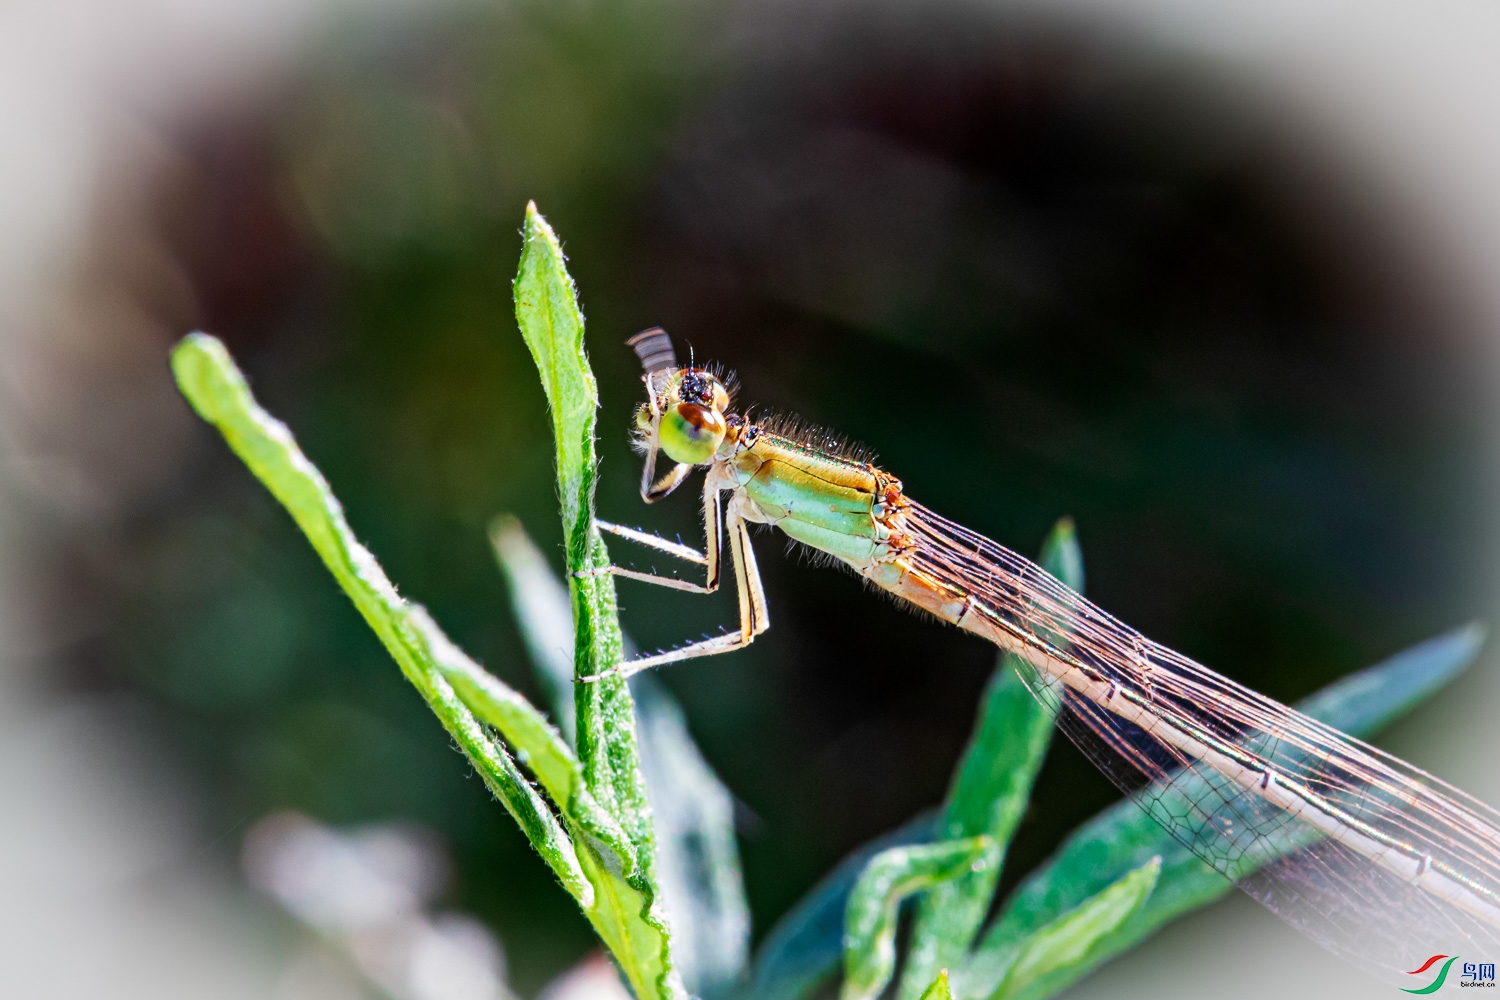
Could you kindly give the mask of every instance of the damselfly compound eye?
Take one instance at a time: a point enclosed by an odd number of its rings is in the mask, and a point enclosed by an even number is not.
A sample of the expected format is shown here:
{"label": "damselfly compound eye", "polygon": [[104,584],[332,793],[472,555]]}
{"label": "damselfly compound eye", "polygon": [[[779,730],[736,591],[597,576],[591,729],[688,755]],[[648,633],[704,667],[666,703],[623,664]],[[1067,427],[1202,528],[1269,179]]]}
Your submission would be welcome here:
{"label": "damselfly compound eye", "polygon": [[676,462],[697,465],[709,461],[722,443],[727,430],[723,416],[718,409],[692,402],[683,401],[668,409],[662,416],[659,434],[660,448]]}

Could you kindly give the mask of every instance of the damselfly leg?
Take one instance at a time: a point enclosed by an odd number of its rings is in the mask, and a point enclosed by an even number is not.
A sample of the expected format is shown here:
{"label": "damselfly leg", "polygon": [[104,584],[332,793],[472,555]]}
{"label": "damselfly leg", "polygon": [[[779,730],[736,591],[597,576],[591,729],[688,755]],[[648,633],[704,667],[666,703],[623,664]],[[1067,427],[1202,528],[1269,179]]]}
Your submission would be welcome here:
{"label": "damselfly leg", "polygon": [[700,594],[714,593],[719,586],[723,529],[727,528],[739,607],[739,630],[670,650],[627,661],[602,674],[581,678],[586,682],[612,675],[627,677],[643,670],[674,662],[732,651],[744,647],[769,626],[767,603],[750,540],[746,522],[740,512],[738,495],[731,499],[727,519],[721,518],[719,489],[705,487],[703,511],[706,544],[704,553],[645,532],[596,520],[600,529],[684,560],[706,566],[706,580],[704,584],[612,565],[601,572],[659,586]]}
{"label": "damselfly leg", "polygon": [[612,564],[606,569],[594,571],[594,575],[605,573],[669,588],[693,593],[710,594],[717,591],[719,585],[722,541],[719,490],[705,487],[703,498],[703,515],[706,553],[701,553],[686,545],[664,539],[654,534],[596,519],[595,524],[604,531],[667,554],[675,558],[705,566],[706,570],[705,582],[701,585],[687,580],[634,570]]}

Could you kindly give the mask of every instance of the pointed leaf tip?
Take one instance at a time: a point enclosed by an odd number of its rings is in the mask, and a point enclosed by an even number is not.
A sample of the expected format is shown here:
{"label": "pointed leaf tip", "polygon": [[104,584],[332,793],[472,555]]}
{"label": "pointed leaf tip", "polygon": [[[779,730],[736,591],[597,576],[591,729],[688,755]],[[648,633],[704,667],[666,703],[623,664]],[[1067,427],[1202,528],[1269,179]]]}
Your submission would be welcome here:
{"label": "pointed leaf tip", "polygon": [[551,249],[555,250],[559,257],[563,256],[557,236],[546,217],[541,213],[534,201],[529,201],[527,207],[524,220],[523,233],[527,244],[536,239],[540,239],[548,243]]}
{"label": "pointed leaf tip", "polygon": [[922,994],[920,1000],[953,1000],[948,970],[943,969]]}
{"label": "pointed leaf tip", "polygon": [[1076,525],[1072,517],[1066,516],[1059,519],[1054,525],[1043,545],[1038,561],[1043,568],[1075,591],[1083,592],[1085,585],[1083,556],[1077,535]]}

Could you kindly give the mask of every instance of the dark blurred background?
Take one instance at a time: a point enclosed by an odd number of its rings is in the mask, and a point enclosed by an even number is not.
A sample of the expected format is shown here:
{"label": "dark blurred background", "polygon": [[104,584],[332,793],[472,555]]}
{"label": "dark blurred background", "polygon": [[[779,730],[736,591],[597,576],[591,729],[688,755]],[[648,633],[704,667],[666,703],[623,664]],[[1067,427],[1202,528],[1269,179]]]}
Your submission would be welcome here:
{"label": "dark blurred background", "polygon": [[[48,527],[28,541],[29,609],[50,637],[47,688],[120,706],[180,774],[205,856],[231,860],[246,822],[287,807],[338,825],[401,818],[437,830],[455,853],[450,904],[482,917],[505,941],[514,987],[528,996],[593,946],[589,928],[453,749],[279,508],[169,391],[164,355],[179,334],[200,327],[226,339],[267,407],[289,423],[392,578],[488,668],[541,702],[484,533],[494,514],[513,512],[560,565],[549,421],[509,300],[524,203],[533,198],[566,241],[602,394],[600,515],[696,541],[694,491],[645,509],[626,432],[641,385],[625,337],[653,324],[739,373],[742,403],[796,412],[861,440],[928,506],[1028,554],[1060,515],[1077,519],[1094,599],[1152,636],[1267,694],[1289,701],[1417,640],[1487,613],[1493,599],[1490,352],[1455,281],[1330,137],[1269,107],[1212,60],[1156,51],[1094,24],[981,4],[519,3],[463,6],[392,22],[351,19],[251,88],[178,101],[119,188],[102,187],[74,295],[102,288],[66,379],[77,459],[90,473],[86,516],[31,509]],[[847,850],[939,801],[970,726],[994,650],[872,597],[853,576],[812,568],[769,533],[759,547],[775,627],[748,652],[662,670],[706,755],[741,802],[741,846],[757,937]],[[1012,881],[1115,793],[1069,745],[1057,745],[1009,862]],[[643,648],[675,644],[731,621],[731,597],[695,598],[622,583],[625,627]],[[616,543],[616,559],[648,558]]]}

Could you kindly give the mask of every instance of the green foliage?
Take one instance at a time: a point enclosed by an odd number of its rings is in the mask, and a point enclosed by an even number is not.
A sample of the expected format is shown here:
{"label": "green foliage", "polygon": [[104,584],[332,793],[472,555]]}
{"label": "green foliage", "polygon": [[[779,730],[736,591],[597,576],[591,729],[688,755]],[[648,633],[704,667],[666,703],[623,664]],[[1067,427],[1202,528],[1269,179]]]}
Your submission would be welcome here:
{"label": "green foliage", "polygon": [[951,989],[948,973],[946,969],[941,970],[918,1000],[952,1000],[953,996]]}
{"label": "green foliage", "polygon": [[[559,241],[534,204],[527,205],[523,249],[514,286],[516,317],[523,337],[537,365],[553,419],[566,558],[575,627],[575,675],[593,675],[609,669],[623,659],[613,577],[588,573],[609,567],[609,557],[594,523],[592,502],[597,469],[594,440],[597,388],[583,345],[584,322]],[[653,844],[633,725],[633,704],[624,679],[610,675],[595,683],[575,685],[579,753],[590,784],[622,818],[647,872],[650,868]]]}
{"label": "green foliage", "polygon": [[[583,317],[558,239],[533,202],[526,210],[523,248],[514,285],[516,321],[537,365],[553,421],[566,560],[575,631],[575,676],[594,676],[617,665],[624,656],[612,576],[590,572],[608,568],[610,559],[594,523],[593,497],[597,468],[594,440],[598,390],[585,353]],[[618,819],[629,837],[632,856],[598,860],[601,875],[622,862],[626,891],[611,899],[616,908],[609,926],[618,936],[604,938],[620,961],[634,965],[639,977],[627,974],[641,995],[643,982],[652,982],[665,995],[682,990],[671,970],[667,931],[656,897],[654,874],[654,833],[640,762],[634,724],[634,706],[627,683],[620,677],[608,676],[595,682],[575,684],[576,740],[588,787]]]}
{"label": "green foliage", "polygon": [[[1061,970],[1023,994],[1028,997],[1050,997],[1116,955],[1136,945],[1168,923],[1233,891],[1233,885],[1169,835],[1132,801],[1122,800],[1093,817],[1070,835],[1047,862],[1022,880],[981,940],[965,970],[977,997],[1000,980],[1016,954],[1016,942],[1153,857],[1161,857],[1162,875],[1145,903],[1073,967]],[[1297,704],[1300,711],[1358,737],[1367,737],[1447,684],[1473,662],[1483,640],[1483,629],[1472,624],[1431,639],[1329,686]],[[1154,788],[1150,794],[1195,795],[1191,776],[1182,777],[1175,788]]]}
{"label": "green foliage", "polygon": [[934,838],[937,816],[925,814],[855,850],[822,879],[767,933],[758,951],[744,995],[757,1000],[808,997],[833,974],[842,959],[845,913],[853,888],[869,861],[884,849],[901,845],[928,842]]}
{"label": "green foliage", "polygon": [[519,625],[536,675],[541,682],[552,707],[556,724],[570,745],[576,744],[576,719],[573,688],[573,665],[574,635],[570,594],[567,588],[550,570],[543,555],[527,535],[518,520],[508,515],[494,518],[490,527],[490,540],[498,562],[507,581],[514,617]]}
{"label": "green foliage", "polygon": [[[1055,713],[1032,695],[1020,678],[1018,660],[1005,653],[987,688],[975,732],[959,766],[943,812],[942,835],[951,838],[988,834],[991,855],[973,871],[930,890],[919,903],[899,996],[915,997],[939,968],[957,968],[988,915],[1008,845],[1029,801],[1032,786],[1051,742]],[[1069,586],[1081,591],[1084,584],[1083,558],[1071,519],[1064,519],[1056,525],[1041,549],[1041,565]]]}
{"label": "green foliage", "polygon": [[1153,859],[1100,892],[1026,937],[1000,985],[991,995],[992,1000],[1007,1000],[1020,995],[1030,985],[1052,974],[1069,970],[1077,966],[1100,939],[1117,927],[1140,908],[1155,887],[1161,872],[1161,858]]}
{"label": "green foliage", "polygon": [[[524,697],[479,667],[446,637],[424,609],[402,598],[370,552],[355,539],[327,482],[300,450],[289,430],[260,407],[220,341],[195,333],[174,348],[171,364],[180,389],[200,415],[219,429],[230,446],[289,513],[405,674],[586,915],[639,997],[672,998],[686,996],[672,963],[652,872],[655,844],[637,752],[631,697],[623,682],[578,685],[579,755]],[[619,661],[622,646],[610,578],[578,575],[581,570],[608,565],[608,557],[593,525],[593,426],[596,395],[582,346],[582,319],[556,238],[532,205],[527,214],[525,246],[516,285],[517,320],[538,364],[553,412],[573,608],[577,626],[576,671],[595,674]],[[551,802],[551,807],[519,770],[513,751],[525,762]]]}
{"label": "green foliage", "polygon": [[[952,972],[951,991],[961,1000],[1037,1000],[1054,995],[1168,923],[1233,891],[1233,885],[1175,840],[1131,800],[1121,800],[1078,828],[1046,863],[1023,879],[975,945],[972,935],[990,905],[999,873],[987,867],[931,886],[921,894],[900,990],[919,996],[931,981],[931,968],[941,959]],[[854,888],[881,850],[896,842],[911,844],[942,837],[949,830],[969,831],[984,811],[976,806],[986,786],[994,791],[992,816],[1005,817],[1016,789],[981,780],[983,753],[1002,753],[989,740],[1008,726],[1017,726],[1032,756],[1015,766],[1034,775],[1051,733],[1032,742],[1025,701],[1004,699],[1000,693],[1021,688],[1005,655],[980,713],[980,724],[960,766],[941,820],[923,816],[857,852],[812,891],[769,932],[756,960],[743,1000],[792,1000],[813,995],[839,965],[888,968],[865,940],[849,940],[830,928],[828,914],[853,906]],[[1484,638],[1483,628],[1471,625],[1431,639],[1323,689],[1297,705],[1301,711],[1357,736],[1367,736],[1435,693],[1472,663]],[[1194,795],[1197,778],[1189,771],[1172,786],[1152,788],[1151,795]],[[1049,571],[1059,573],[1058,542],[1069,537],[1070,525],[1056,529],[1043,555]],[[984,893],[984,906],[960,898],[958,888]],[[994,827],[996,857],[1003,858],[1002,822]],[[929,904],[940,894],[954,910]]]}
{"label": "green foliage", "polygon": [[[217,426],[233,450],[291,514],[334,577],[448,731],[563,884],[585,910],[596,905],[594,886],[584,873],[574,846],[544,802],[521,774],[505,746],[491,739],[448,679],[449,675],[482,672],[449,642],[422,608],[401,598],[372,555],[355,539],[327,482],[301,452],[288,429],[259,407],[220,341],[196,333],[181,341],[172,354],[173,371],[181,390],[202,417]],[[503,684],[494,679],[496,700],[513,704]],[[543,740],[534,749],[540,758],[553,748]],[[545,721],[534,715],[540,733],[547,731]],[[562,802],[584,798],[580,788]]]}
{"label": "green foliage", "polygon": [[[672,932],[672,957],[686,987],[695,995],[721,994],[743,972],[748,957],[749,917],[734,831],[732,796],[698,750],[676,701],[651,674],[641,674],[629,680],[635,700],[641,764],[651,802],[657,846],[657,877]],[[513,607],[538,675],[548,687],[559,718],[572,718],[572,664],[573,630],[567,590],[548,567],[544,557],[514,518],[497,518],[491,532],[496,554],[510,587]]]}
{"label": "green foliage", "polygon": [[919,890],[950,883],[966,874],[980,872],[993,864],[994,842],[989,836],[982,836],[888,849],[875,856],[867,863],[848,900],[845,933],[845,973],[842,994],[843,1000],[867,1000],[878,995],[892,976],[896,960],[895,941],[899,905]]}
{"label": "green foliage", "polygon": [[[620,661],[624,650],[608,557],[594,523],[596,385],[583,347],[583,319],[557,238],[533,205],[528,207],[515,292],[517,322],[539,371],[553,421],[570,614],[561,607],[563,590],[516,524],[498,523],[493,535],[525,635],[565,731],[453,644],[423,608],[401,597],[371,553],[356,540],[331,489],[284,426],[259,407],[221,342],[200,333],[187,337],[172,351],[173,372],[183,393],[287,511],[399,667],[592,924],[639,998],[685,998],[684,972],[702,994],[724,994],[742,968],[747,928],[728,793],[704,762],[671,698],[643,677],[639,706],[624,679],[573,684],[576,676],[601,674]],[[872,998],[886,989],[897,966],[897,929],[903,900],[915,899],[916,911],[898,995],[903,1000],[1030,1000],[1050,996],[1174,919],[1225,894],[1231,885],[1182,847],[1131,802],[1119,802],[1080,827],[1043,866],[1025,878],[985,929],[1003,863],[1050,742],[1054,718],[1026,690],[1018,664],[1003,656],[983,699],[978,724],[939,815],[919,818],[862,850],[833,872],[768,935],[741,996],[755,1000],[792,1000],[812,994],[843,962],[845,998]],[[1459,673],[1475,656],[1482,634],[1472,627],[1436,639],[1329,687],[1302,704],[1304,712],[1363,736],[1403,713]],[[1070,521],[1056,526],[1041,555],[1045,567],[1077,589],[1083,586],[1082,557]],[[1189,770],[1154,795],[1191,795],[1197,777]],[[680,945],[668,935],[668,911],[682,929]],[[658,866],[681,886],[666,894]],[[661,815],[652,817],[648,772]]]}

